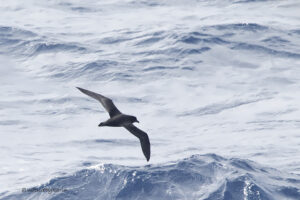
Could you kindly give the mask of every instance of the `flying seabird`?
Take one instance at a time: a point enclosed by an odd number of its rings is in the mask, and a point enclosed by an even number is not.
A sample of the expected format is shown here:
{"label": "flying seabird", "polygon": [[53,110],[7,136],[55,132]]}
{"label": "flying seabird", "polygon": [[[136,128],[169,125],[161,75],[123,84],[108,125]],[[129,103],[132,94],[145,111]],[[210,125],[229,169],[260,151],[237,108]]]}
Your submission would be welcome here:
{"label": "flying seabird", "polygon": [[104,126],[119,127],[123,127],[133,134],[135,137],[139,138],[144,156],[146,157],[147,161],[149,161],[150,157],[150,142],[147,134],[143,131],[138,128],[132,123],[136,122],[140,123],[139,122],[135,116],[128,115],[121,113],[118,109],[114,104],[112,100],[100,94],[78,87],[76,88],[80,90],[80,91],[89,96],[99,101],[105,109],[109,114],[110,118],[106,121],[102,122],[98,125],[99,127]]}

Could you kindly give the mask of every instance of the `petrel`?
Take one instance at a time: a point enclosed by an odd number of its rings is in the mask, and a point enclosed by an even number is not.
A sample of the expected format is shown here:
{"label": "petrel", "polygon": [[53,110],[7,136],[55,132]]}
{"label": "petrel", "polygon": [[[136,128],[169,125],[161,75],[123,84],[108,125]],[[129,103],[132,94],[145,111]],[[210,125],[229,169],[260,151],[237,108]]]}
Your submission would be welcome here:
{"label": "petrel", "polygon": [[102,122],[98,125],[99,127],[104,126],[119,127],[123,127],[133,134],[135,137],[139,138],[144,156],[146,157],[147,161],[149,161],[150,157],[150,142],[147,134],[143,131],[136,127],[133,123],[136,122],[140,123],[139,122],[135,116],[128,115],[121,113],[118,109],[114,104],[112,100],[102,95],[79,87],[76,88],[80,90],[80,91],[89,96],[99,101],[105,109],[109,114],[110,118],[106,121]]}

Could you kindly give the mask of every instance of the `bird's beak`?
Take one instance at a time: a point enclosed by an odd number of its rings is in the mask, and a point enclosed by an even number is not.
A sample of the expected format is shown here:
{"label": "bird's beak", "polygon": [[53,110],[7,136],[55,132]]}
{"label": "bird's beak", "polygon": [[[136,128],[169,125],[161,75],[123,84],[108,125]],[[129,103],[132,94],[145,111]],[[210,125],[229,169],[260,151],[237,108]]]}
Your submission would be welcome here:
{"label": "bird's beak", "polygon": [[140,123],[138,122],[140,121],[136,120],[137,123]]}

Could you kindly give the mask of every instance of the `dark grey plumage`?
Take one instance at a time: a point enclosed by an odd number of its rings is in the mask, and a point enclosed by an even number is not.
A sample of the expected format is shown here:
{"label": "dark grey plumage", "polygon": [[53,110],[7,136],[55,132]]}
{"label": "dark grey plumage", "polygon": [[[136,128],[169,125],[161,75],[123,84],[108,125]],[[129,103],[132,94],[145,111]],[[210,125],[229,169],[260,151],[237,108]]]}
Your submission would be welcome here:
{"label": "dark grey plumage", "polygon": [[125,128],[134,135],[138,138],[139,138],[144,156],[146,157],[147,161],[149,161],[151,152],[150,149],[150,142],[147,134],[132,124],[135,122],[139,122],[135,116],[128,115],[122,114],[114,104],[112,100],[100,94],[81,88],[77,87],[80,91],[89,96],[99,101],[105,109],[109,114],[110,118],[104,122],[100,122],[99,126],[123,127]]}

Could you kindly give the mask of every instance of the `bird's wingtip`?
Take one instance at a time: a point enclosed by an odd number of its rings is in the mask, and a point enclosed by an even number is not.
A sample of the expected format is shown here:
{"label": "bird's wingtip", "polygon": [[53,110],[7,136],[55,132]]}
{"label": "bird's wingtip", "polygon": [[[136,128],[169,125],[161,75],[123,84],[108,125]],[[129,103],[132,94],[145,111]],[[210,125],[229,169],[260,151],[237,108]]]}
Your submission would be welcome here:
{"label": "bird's wingtip", "polygon": [[84,89],[79,87],[75,87],[82,92],[84,91]]}

